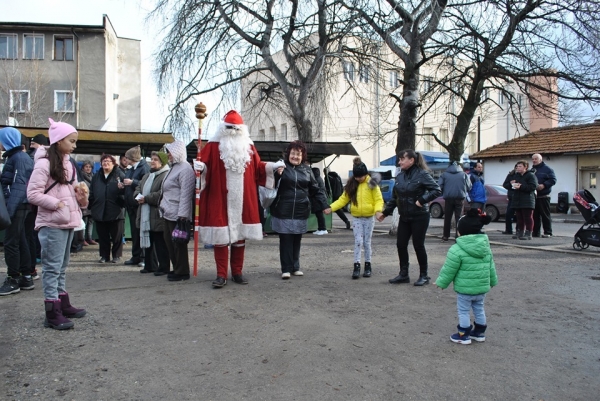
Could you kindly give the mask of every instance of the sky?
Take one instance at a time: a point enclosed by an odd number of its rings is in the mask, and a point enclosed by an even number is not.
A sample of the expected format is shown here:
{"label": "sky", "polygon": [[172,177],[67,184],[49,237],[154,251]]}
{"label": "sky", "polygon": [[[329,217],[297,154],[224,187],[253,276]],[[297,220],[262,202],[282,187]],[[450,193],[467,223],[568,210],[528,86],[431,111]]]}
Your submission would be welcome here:
{"label": "sky", "polygon": [[116,32],[117,36],[121,37],[141,40],[142,80],[142,131],[151,132],[160,131],[167,113],[167,109],[161,106],[161,102],[158,97],[155,83],[152,78],[152,54],[159,43],[155,41],[157,29],[149,25],[144,21],[154,2],[150,0],[8,0],[0,0],[1,20],[7,22],[28,22],[81,25],[102,25],[104,13],[108,16]]}

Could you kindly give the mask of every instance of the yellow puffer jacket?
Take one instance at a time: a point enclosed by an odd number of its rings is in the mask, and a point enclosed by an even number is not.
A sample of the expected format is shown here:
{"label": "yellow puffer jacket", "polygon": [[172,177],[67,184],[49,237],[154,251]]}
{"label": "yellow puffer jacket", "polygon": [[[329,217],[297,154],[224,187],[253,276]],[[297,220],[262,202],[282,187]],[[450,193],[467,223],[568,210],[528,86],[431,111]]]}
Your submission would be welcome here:
{"label": "yellow puffer jacket", "polygon": [[367,179],[358,185],[357,192],[357,205],[350,202],[352,201],[345,190],[339,199],[330,206],[333,212],[343,208],[346,204],[350,203],[350,211],[352,216],[357,217],[369,217],[374,216],[376,212],[382,212],[384,205],[383,198],[378,184],[379,182],[378,177],[373,177],[367,176]]}

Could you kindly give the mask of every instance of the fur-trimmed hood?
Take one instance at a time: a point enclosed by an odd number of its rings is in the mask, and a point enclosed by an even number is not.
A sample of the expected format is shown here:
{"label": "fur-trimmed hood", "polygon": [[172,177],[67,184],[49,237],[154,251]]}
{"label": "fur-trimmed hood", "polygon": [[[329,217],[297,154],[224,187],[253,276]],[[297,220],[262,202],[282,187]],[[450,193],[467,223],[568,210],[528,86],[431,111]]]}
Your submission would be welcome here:
{"label": "fur-trimmed hood", "polygon": [[373,189],[378,186],[381,181],[381,174],[377,173],[373,173],[370,177],[368,183],[369,188],[372,189]]}

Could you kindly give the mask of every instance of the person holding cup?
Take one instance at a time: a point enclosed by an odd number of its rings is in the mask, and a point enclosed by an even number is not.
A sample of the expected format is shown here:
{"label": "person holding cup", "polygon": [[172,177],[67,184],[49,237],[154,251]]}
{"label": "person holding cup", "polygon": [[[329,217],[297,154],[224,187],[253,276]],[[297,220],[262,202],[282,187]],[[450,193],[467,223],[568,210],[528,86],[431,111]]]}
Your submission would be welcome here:
{"label": "person holding cup", "polygon": [[513,192],[511,203],[517,217],[516,234],[511,238],[523,240],[532,240],[533,220],[533,212],[535,208],[535,193],[538,183],[534,170],[528,170],[529,164],[526,160],[521,160],[516,163],[514,179],[510,180],[511,188]]}

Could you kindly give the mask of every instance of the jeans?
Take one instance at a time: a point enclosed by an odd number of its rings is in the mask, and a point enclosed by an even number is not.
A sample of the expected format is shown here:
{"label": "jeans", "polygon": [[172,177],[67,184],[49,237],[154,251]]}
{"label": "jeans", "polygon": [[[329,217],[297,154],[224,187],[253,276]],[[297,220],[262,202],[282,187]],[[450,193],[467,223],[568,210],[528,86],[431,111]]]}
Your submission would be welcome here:
{"label": "jeans", "polygon": [[74,229],[63,229],[46,227],[42,227],[39,231],[39,237],[41,245],[42,267],[42,281],[44,296],[46,300],[54,300],[58,299],[58,294],[66,291],[66,269],[69,263],[70,257],[70,245],[73,237]]}
{"label": "jeans", "polygon": [[371,242],[374,225],[374,217],[353,217],[353,230],[355,242],[354,245],[354,263],[360,263],[361,259],[361,249],[364,245],[365,262],[371,262],[372,249],[371,248]]}
{"label": "jeans", "polygon": [[11,218],[11,225],[5,229],[4,244],[4,253],[7,269],[8,276],[18,279],[20,275],[29,275],[31,271],[30,253],[26,237],[25,220],[29,211],[25,209],[18,209]]}
{"label": "jeans", "polygon": [[144,258],[143,251],[140,244],[140,230],[136,223],[137,213],[138,207],[128,207],[127,212],[129,217],[131,238],[132,238],[132,259],[137,262],[141,262]]}
{"label": "jeans", "polygon": [[413,247],[417,256],[421,274],[427,275],[428,261],[425,246],[425,239],[430,220],[430,213],[423,213],[418,215],[406,217],[400,216],[397,232],[397,248],[401,267],[409,265],[408,243],[412,236]]}
{"label": "jeans", "polygon": [[83,219],[86,225],[85,230],[84,237],[85,241],[88,241],[93,240],[94,221],[91,215],[86,215],[88,216],[83,216]]}
{"label": "jeans", "polygon": [[484,307],[484,301],[487,294],[469,295],[457,293],[457,307],[459,323],[460,327],[466,328],[470,326],[470,310],[473,309],[473,313],[476,323],[480,325],[486,325],[486,319]]}
{"label": "jeans", "polygon": [[326,231],[326,221],[324,215],[322,211],[321,211],[314,212],[314,213],[318,223],[318,230],[321,231]]}
{"label": "jeans", "polygon": [[507,208],[505,219],[505,231],[508,232],[513,232],[512,223],[513,223],[513,219],[515,215],[515,209],[512,208],[511,204],[512,200],[509,199],[509,202]]}
{"label": "jeans", "polygon": [[290,273],[294,271],[298,271],[300,269],[299,260],[301,245],[302,234],[283,234],[279,233],[279,248],[281,269],[282,273]]}
{"label": "jeans", "polygon": [[450,236],[452,217],[454,215],[456,225],[462,214],[464,198],[448,198],[443,200],[445,200],[444,221],[443,234],[443,238],[449,238]]}
{"label": "jeans", "polygon": [[544,197],[542,198],[536,198],[535,207],[533,217],[534,222],[533,231],[533,235],[539,235],[541,231],[541,228],[543,228],[543,233],[546,234],[552,235],[552,221],[550,211],[550,197]]}

